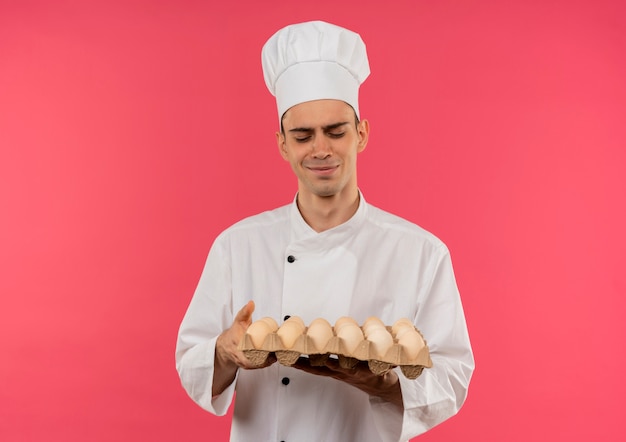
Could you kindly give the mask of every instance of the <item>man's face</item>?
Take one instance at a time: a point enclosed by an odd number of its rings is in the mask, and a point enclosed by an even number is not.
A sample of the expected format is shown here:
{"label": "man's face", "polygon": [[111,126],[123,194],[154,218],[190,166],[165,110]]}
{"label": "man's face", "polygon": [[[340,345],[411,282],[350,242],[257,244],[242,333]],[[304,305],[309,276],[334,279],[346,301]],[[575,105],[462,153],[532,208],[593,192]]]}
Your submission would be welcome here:
{"label": "man's face", "polygon": [[298,192],[303,197],[315,196],[320,197],[343,196],[351,196],[357,188],[356,175],[356,155],[366,147],[370,127],[365,119],[357,124],[354,110],[347,103],[337,100],[316,100],[295,105],[285,113],[283,119],[283,133],[276,133],[279,150],[283,158],[289,162],[298,179]]}

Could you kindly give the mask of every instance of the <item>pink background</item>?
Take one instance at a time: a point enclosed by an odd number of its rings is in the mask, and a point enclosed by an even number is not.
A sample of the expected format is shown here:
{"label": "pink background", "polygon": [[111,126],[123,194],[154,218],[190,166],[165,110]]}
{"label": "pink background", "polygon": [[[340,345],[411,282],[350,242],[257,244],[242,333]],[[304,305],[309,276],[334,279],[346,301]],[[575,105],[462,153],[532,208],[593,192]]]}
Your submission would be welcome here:
{"label": "pink background", "polygon": [[615,441],[623,439],[626,279],[624,270],[626,169],[626,10],[621,1],[437,1],[339,2],[247,1],[0,1],[0,441],[143,441],[226,440],[231,420],[208,415],[186,397],[174,369],[174,349],[177,330],[214,237],[227,226],[245,216],[290,202],[295,192],[295,179],[275,147],[276,105],[263,84],[259,48],[276,29],[293,22],[321,18],[359,31],[367,44],[373,73],[361,90],[361,110],[372,126],[370,143],[360,158],[360,186],[369,202],[414,221],[442,238],[451,249],[478,366],[462,413],[419,439],[426,441]]}

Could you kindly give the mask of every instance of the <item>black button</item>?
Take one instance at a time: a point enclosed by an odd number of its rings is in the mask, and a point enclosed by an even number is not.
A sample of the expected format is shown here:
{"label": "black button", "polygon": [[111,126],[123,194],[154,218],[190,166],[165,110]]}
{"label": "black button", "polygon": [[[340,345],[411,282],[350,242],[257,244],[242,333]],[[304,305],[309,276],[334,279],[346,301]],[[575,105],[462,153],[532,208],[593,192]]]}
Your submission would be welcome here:
{"label": "black button", "polygon": [[290,317],[290,315],[285,315],[284,317],[284,321],[288,320]]}
{"label": "black button", "polygon": [[295,257],[291,255],[290,254],[287,258],[287,260],[289,263],[293,263],[295,261]]}
{"label": "black button", "polygon": [[290,383],[290,379],[287,377],[283,377],[281,381],[283,385],[288,385]]}

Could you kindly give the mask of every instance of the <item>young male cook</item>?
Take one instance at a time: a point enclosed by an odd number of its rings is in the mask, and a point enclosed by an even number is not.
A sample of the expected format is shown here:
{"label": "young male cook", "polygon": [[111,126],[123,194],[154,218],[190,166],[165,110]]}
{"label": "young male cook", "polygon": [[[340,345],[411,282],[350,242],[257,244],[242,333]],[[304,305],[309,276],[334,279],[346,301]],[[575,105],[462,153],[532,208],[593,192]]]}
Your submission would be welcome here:
{"label": "young male cook", "polygon": [[[271,37],[261,51],[265,82],[277,101],[279,130],[276,135],[280,155],[289,163],[299,182],[293,203],[242,220],[221,233],[214,242],[195,293],[180,328],[176,353],[177,368],[184,388],[200,406],[217,415],[224,415],[236,395],[231,441],[381,441],[408,440],[455,414],[464,403],[474,363],[463,311],[448,250],[441,241],[418,226],[368,204],[357,186],[357,157],[368,144],[369,123],[359,115],[358,89],[370,72],[365,46],[358,33],[327,23],[316,21],[286,26]],[[269,359],[265,367],[254,369],[237,347],[254,315],[256,319],[268,316],[280,321],[295,314],[307,324],[317,318],[326,318],[331,324],[344,315],[361,322],[373,315],[390,325],[400,318],[409,317],[427,340],[433,364],[416,379],[410,381],[397,368],[377,377],[364,364],[344,370],[331,358],[325,367],[312,367],[303,361],[290,368]]]}

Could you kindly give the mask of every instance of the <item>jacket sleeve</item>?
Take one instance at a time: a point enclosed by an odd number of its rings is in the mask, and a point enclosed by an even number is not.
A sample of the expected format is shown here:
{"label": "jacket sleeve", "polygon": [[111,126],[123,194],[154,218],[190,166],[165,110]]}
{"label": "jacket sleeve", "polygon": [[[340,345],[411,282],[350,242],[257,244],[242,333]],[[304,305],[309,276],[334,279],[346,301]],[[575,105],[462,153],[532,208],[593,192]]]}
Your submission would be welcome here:
{"label": "jacket sleeve", "polygon": [[428,344],[433,366],[425,369],[417,379],[409,380],[398,370],[403,398],[404,408],[403,414],[395,407],[376,398],[370,399],[377,426],[386,440],[407,440],[423,433],[457,413],[466,399],[470,380],[475,366],[461,300],[454,276],[450,255],[445,245],[441,244],[436,258],[432,264],[432,279],[422,289],[418,295],[418,308],[414,323],[423,334]]}
{"label": "jacket sleeve", "polygon": [[215,346],[218,335],[232,324],[233,318],[229,258],[227,248],[222,237],[218,237],[211,248],[199,282],[179,329],[175,358],[176,366],[182,385],[193,400],[204,409],[216,415],[225,415],[233,399],[236,380],[220,395],[213,397],[211,393],[214,373]]}

